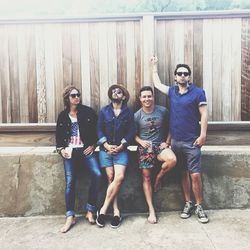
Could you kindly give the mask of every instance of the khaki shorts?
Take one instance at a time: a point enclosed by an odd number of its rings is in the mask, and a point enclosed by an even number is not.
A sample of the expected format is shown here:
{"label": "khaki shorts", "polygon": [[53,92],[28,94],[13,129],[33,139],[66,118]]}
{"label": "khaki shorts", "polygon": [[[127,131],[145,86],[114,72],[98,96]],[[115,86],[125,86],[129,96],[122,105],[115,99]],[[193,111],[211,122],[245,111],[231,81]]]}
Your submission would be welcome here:
{"label": "khaki shorts", "polygon": [[170,153],[171,157],[173,153],[171,149],[169,148],[160,149],[160,144],[153,144],[151,153],[150,151],[149,153],[148,150],[149,149],[138,146],[139,167],[141,169],[146,169],[153,168],[156,164],[157,160],[157,156],[164,150],[169,151],[169,155]]}

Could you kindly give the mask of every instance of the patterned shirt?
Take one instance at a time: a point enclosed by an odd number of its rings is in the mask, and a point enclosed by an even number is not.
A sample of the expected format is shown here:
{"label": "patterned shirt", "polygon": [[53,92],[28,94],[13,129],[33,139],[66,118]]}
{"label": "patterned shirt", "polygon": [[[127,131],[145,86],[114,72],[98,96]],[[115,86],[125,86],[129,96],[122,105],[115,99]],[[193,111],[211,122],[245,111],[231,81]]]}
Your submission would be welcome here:
{"label": "patterned shirt", "polygon": [[69,115],[70,119],[71,119],[70,140],[69,147],[76,148],[82,147],[84,146],[82,140],[81,142],[79,127],[78,123],[77,118],[75,118]]}

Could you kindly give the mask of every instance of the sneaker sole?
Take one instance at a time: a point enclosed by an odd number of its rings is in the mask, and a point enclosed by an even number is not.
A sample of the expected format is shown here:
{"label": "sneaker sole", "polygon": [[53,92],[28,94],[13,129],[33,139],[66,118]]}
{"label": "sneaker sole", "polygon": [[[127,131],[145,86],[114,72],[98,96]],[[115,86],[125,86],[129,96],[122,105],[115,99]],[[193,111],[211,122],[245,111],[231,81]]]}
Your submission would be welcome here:
{"label": "sneaker sole", "polygon": [[209,219],[199,219],[198,217],[198,221],[201,223],[205,224],[209,222]]}
{"label": "sneaker sole", "polygon": [[120,227],[122,219],[122,217],[120,217],[120,221],[118,225],[116,226],[111,225],[111,228],[116,229],[119,227]]}
{"label": "sneaker sole", "polygon": [[106,226],[104,224],[100,224],[97,219],[99,215],[99,211],[97,211],[97,217],[95,221],[98,226],[102,228],[102,227]]}
{"label": "sneaker sole", "polygon": [[117,226],[115,226],[111,225],[111,228],[116,229],[120,227],[121,223]]}
{"label": "sneaker sole", "polygon": [[101,227],[104,227],[104,225],[99,223],[96,218],[96,223],[99,227],[103,228]]}
{"label": "sneaker sole", "polygon": [[180,218],[185,219],[192,217],[191,216],[191,214],[187,215],[189,214],[184,214],[183,216],[181,213]]}

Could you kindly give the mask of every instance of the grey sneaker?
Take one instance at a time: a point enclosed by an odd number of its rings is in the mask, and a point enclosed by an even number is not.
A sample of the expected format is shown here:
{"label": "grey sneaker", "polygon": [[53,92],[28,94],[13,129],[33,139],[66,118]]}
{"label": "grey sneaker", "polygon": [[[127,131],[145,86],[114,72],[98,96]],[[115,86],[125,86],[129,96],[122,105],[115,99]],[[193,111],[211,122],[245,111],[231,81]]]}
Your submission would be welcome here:
{"label": "grey sneaker", "polygon": [[201,205],[197,204],[196,203],[195,208],[196,206],[195,213],[198,217],[198,221],[202,223],[207,223],[209,220],[206,214]]}
{"label": "grey sneaker", "polygon": [[181,218],[186,219],[190,217],[194,209],[193,203],[190,201],[189,201],[185,203],[182,213],[180,215]]}

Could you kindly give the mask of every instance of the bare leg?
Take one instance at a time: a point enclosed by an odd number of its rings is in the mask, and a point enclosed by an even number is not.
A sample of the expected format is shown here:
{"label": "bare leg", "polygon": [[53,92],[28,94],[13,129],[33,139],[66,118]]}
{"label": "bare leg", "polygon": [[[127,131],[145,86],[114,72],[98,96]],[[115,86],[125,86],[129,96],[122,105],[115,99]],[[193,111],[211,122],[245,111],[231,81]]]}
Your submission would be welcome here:
{"label": "bare leg", "polygon": [[196,204],[201,204],[202,202],[202,187],[201,174],[199,173],[193,173],[191,174],[192,184],[192,190],[194,194],[196,202]]}
{"label": "bare leg", "polygon": [[161,188],[161,183],[162,177],[174,167],[175,167],[176,163],[176,157],[172,150],[168,148],[164,150],[157,156],[157,158],[158,160],[162,162],[163,162],[161,168],[160,172],[157,175],[155,181],[154,188],[154,192],[156,192],[160,190]]}
{"label": "bare leg", "polygon": [[124,180],[126,167],[121,165],[115,165],[114,168],[114,178],[113,180],[108,187],[106,194],[105,200],[103,205],[101,209],[100,210],[100,214],[106,214],[108,209],[108,208],[117,195],[120,189],[121,185],[123,181]]}
{"label": "bare leg", "polygon": [[[112,182],[114,178],[114,168],[112,167],[107,167],[106,170],[107,178],[109,186]],[[120,212],[118,206],[117,195],[116,195],[113,201],[113,210],[114,216],[120,216]]]}
{"label": "bare leg", "polygon": [[184,197],[185,201],[190,201],[191,197],[190,196],[190,190],[191,186],[190,182],[189,171],[183,171],[181,175],[181,184]]}
{"label": "bare leg", "polygon": [[153,205],[152,194],[151,177],[151,170],[149,169],[142,169],[143,187],[145,197],[149,210],[148,222],[153,224],[158,222],[157,221],[157,220],[154,207]]}
{"label": "bare leg", "polygon": [[66,221],[64,225],[60,230],[62,233],[65,233],[70,230],[70,229],[76,222],[75,217],[73,216],[68,216],[66,219]]}

